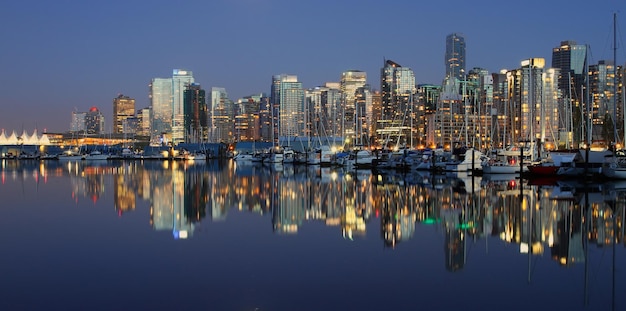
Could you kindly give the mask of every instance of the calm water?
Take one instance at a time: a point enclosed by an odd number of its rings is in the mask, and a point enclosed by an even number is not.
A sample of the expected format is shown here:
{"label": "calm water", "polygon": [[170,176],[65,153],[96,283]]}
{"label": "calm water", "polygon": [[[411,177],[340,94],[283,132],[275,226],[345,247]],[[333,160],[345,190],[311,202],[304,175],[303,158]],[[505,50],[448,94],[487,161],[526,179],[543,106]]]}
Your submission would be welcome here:
{"label": "calm water", "polygon": [[626,310],[626,252],[623,223],[626,198],[626,187],[616,183],[586,185],[572,181],[531,186],[510,176],[497,178],[455,178],[425,174],[393,175],[365,171],[354,174],[312,167],[235,165],[232,161],[195,164],[159,162],[47,163],[1,161],[0,212],[0,310],[454,310]]}

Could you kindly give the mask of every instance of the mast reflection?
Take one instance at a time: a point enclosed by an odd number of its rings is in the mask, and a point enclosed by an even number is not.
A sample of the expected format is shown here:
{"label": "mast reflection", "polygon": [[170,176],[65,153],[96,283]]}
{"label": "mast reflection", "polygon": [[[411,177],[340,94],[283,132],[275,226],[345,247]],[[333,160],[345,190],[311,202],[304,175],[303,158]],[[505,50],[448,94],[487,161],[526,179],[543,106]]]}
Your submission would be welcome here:
{"label": "mast reflection", "polygon": [[468,242],[483,239],[495,239],[518,246],[520,255],[537,256],[549,252],[549,257],[560,265],[567,266],[586,262],[588,246],[612,247],[614,240],[624,248],[624,220],[626,200],[626,184],[618,182],[594,183],[568,180],[545,182],[520,180],[514,176],[449,176],[426,173],[384,174],[368,171],[347,172],[342,170],[309,166],[239,164],[231,161],[196,164],[172,161],[151,161],[135,162],[111,161],[98,165],[83,162],[51,163],[44,162],[24,163],[15,161],[2,163],[2,184],[35,182],[39,188],[48,186],[50,178],[66,178],[70,180],[72,198],[77,201],[86,199],[96,203],[109,193],[113,195],[113,209],[120,218],[144,205],[149,205],[149,222],[154,231],[170,231],[177,240],[192,237],[198,224],[222,221],[228,218],[229,213],[251,213],[270,218],[271,230],[277,234],[295,234],[314,221],[335,229],[345,240],[357,240],[371,234],[379,236],[384,247],[396,248],[415,238],[418,226],[431,227],[441,233],[447,271],[458,271],[465,267]]}

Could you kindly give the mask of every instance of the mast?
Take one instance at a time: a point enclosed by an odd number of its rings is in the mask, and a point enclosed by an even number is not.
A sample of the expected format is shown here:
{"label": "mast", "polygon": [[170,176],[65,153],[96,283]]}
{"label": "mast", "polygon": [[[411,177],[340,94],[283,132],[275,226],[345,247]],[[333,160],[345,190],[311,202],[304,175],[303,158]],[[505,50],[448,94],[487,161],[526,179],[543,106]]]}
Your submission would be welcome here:
{"label": "mast", "polygon": [[[572,114],[573,116],[572,109],[573,109],[572,104],[572,98],[571,83],[568,83],[568,88],[569,92],[568,97],[568,106],[566,110],[566,149],[570,149],[571,147],[570,136],[570,132],[572,132]],[[568,72],[568,81],[571,81],[571,74],[572,73]]]}
{"label": "mast", "polygon": [[[617,60],[616,31],[616,12],[613,15],[613,61],[614,65],[613,84],[613,117],[614,123],[613,121],[614,133],[614,141],[616,144],[619,140],[619,136],[617,132],[617,86],[618,88],[617,81],[617,75],[618,73],[617,68],[618,68],[617,64]],[[626,123],[626,118],[624,122]],[[626,127],[624,130],[626,131]],[[623,137],[626,138],[626,136]]]}

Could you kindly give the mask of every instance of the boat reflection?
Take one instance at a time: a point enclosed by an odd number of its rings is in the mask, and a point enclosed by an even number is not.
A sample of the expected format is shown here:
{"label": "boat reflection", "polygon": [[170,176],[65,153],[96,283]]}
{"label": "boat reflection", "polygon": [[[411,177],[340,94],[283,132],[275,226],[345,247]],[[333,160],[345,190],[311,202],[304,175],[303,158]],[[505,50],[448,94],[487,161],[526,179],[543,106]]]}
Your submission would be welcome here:
{"label": "boat reflection", "polygon": [[445,252],[446,268],[452,272],[465,267],[468,240],[497,239],[504,243],[517,245],[520,254],[549,257],[563,266],[586,262],[586,244],[594,244],[598,247],[610,246],[614,239],[624,247],[624,207],[626,203],[626,184],[615,182],[595,184],[577,180],[535,184],[514,175],[482,176],[461,175],[447,176],[425,172],[386,174],[373,173],[368,170],[346,171],[316,166],[242,164],[231,161],[209,161],[201,164],[161,161],[108,162],[96,165],[83,162],[26,163],[18,161],[2,162],[1,183],[34,181],[40,188],[52,178],[68,178],[73,201],[88,200],[95,203],[108,193],[113,193],[113,207],[119,218],[136,210],[139,202],[149,207],[149,223],[155,231],[171,231],[175,239],[191,238],[199,223],[225,221],[230,213],[251,213],[271,217],[271,230],[278,234],[297,234],[301,228],[316,222],[335,229],[345,240],[357,240],[371,234],[378,235],[384,247],[395,248],[404,242],[414,239],[418,226],[436,226],[442,234]]}

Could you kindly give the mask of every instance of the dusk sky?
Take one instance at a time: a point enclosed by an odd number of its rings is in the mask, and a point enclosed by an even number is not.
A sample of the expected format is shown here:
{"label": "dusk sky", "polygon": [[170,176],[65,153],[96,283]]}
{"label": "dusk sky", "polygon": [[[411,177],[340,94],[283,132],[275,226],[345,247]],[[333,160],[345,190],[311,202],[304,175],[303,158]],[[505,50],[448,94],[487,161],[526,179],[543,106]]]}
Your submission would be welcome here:
{"label": "dusk sky", "polygon": [[626,19],[620,12],[626,12],[626,0],[541,0],[516,1],[458,0],[436,1],[398,0],[375,1],[371,0],[223,0],[187,1],[157,0],[133,1],[5,0],[0,2],[0,129],[32,132],[36,127],[39,131],[60,132],[69,130],[72,110],[87,111],[94,105],[104,113],[108,133],[112,123],[112,99],[121,93],[136,99],[136,109],[149,106],[148,85],[154,77],[171,77],[173,68],[192,70],[196,81],[209,91],[211,87],[224,87],[232,100],[263,92],[269,93],[272,75],[283,73],[297,75],[305,88],[315,87],[329,81],[339,81],[341,72],[352,69],[367,71],[369,84],[375,89],[380,89],[380,69],[385,58],[414,70],[417,83],[441,84],[445,72],[444,57],[446,35],[457,31],[466,37],[466,68],[481,67],[493,72],[520,67],[520,60],[543,56],[550,65],[552,49],[566,39],[591,46],[590,63],[613,58],[613,13],[618,12],[618,64],[626,63],[624,42]]}

